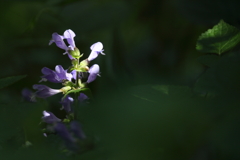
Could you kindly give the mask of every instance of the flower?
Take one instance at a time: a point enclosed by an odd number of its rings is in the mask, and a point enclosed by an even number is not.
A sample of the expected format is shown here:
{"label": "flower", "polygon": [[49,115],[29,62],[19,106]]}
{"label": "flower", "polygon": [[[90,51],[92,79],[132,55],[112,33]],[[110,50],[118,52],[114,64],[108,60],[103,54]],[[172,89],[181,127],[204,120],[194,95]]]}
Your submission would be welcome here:
{"label": "flower", "polygon": [[72,50],[74,50],[75,46],[76,48],[74,38],[76,36],[74,32],[70,29],[66,30],[64,33],[64,37],[67,41],[69,44],[69,46],[68,47]]}
{"label": "flower", "polygon": [[30,102],[37,102],[35,101],[37,100],[32,98],[34,94],[30,89],[26,88],[24,88],[21,93],[22,93],[23,99]]}
{"label": "flower", "polygon": [[56,123],[62,121],[60,119],[55,116],[52,112],[48,112],[44,110],[43,113],[43,115],[42,120],[47,123],[50,124]]}
{"label": "flower", "polygon": [[63,123],[60,122],[58,123],[54,126],[54,131],[67,143],[71,142],[70,143],[77,141],[75,139],[70,133],[67,128]]}
{"label": "flower", "polygon": [[104,51],[103,48],[103,44],[101,42],[97,42],[95,43],[90,47],[91,51],[91,52],[88,58],[86,59],[89,61],[91,61],[97,57],[100,52],[102,55],[106,55],[102,52]]}
{"label": "flower", "polygon": [[57,47],[58,47],[65,50],[66,51],[62,54],[67,54],[68,53],[68,49],[69,49],[66,45],[64,41],[63,42],[64,37],[55,32],[55,33],[52,34],[52,40],[50,40],[49,45],[52,45],[50,44],[55,43]]}
{"label": "flower", "polygon": [[[52,34],[52,38],[49,43],[50,46],[53,43],[55,43],[57,47],[61,48],[61,49],[65,50],[64,55],[67,54],[68,54],[68,55],[71,60],[74,59],[69,52],[70,51],[74,51],[76,47],[75,44],[74,37],[76,36],[74,32],[70,29],[69,29],[65,31],[63,36],[58,34],[57,32],[56,34],[56,32]],[[68,47],[66,44],[65,45],[64,39],[66,39],[69,45]]]}
{"label": "flower", "polygon": [[82,128],[80,124],[76,121],[72,121],[70,124],[70,129],[74,135],[75,136],[80,139],[85,139],[86,137],[83,131],[82,132]]}
{"label": "flower", "polygon": [[92,66],[91,66],[88,72],[89,72],[89,74],[88,78],[87,83],[90,83],[95,80],[98,75],[99,77],[99,72],[100,68],[99,65],[95,64]]}
{"label": "flower", "polygon": [[39,81],[41,82],[42,81],[49,81],[55,83],[61,83],[65,80],[71,81],[72,77],[72,74],[71,73],[67,73],[67,71],[66,69],[65,71],[61,65],[58,65],[55,67],[55,71],[52,70],[46,67],[42,68],[42,70],[41,70],[44,75],[40,77],[43,78]]}
{"label": "flower", "polygon": [[72,102],[73,104],[74,99],[72,97],[68,96],[67,96],[60,102],[62,105],[62,109],[64,109],[67,113],[71,112],[72,108],[71,107]]}
{"label": "flower", "polygon": [[81,102],[83,102],[88,99],[89,99],[84,93],[80,93],[79,97],[78,95],[78,100]]}
{"label": "flower", "polygon": [[35,84],[34,86],[33,84],[33,89],[39,90],[34,93],[34,97],[45,98],[49,97],[58,93],[63,92],[61,89],[54,89],[47,87],[49,86],[43,85],[39,85]]}

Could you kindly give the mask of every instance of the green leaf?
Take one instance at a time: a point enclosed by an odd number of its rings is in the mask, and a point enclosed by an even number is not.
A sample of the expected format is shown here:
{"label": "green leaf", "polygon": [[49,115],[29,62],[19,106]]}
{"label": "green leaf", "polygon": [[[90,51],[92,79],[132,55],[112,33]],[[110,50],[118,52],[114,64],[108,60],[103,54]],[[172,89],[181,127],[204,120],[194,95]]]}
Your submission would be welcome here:
{"label": "green leaf", "polygon": [[0,89],[1,89],[14,83],[20,80],[21,80],[21,79],[26,77],[26,75],[21,75],[19,76],[14,76],[0,79]]}
{"label": "green leaf", "polygon": [[169,86],[167,85],[156,85],[151,87],[154,89],[160,91],[165,94],[168,94],[169,92]]}
{"label": "green leaf", "polygon": [[240,41],[240,31],[236,28],[226,23],[222,20],[220,22],[211,29],[208,30],[199,37],[197,43],[196,49],[199,51],[207,53],[215,53],[219,55],[231,49],[237,45]]}

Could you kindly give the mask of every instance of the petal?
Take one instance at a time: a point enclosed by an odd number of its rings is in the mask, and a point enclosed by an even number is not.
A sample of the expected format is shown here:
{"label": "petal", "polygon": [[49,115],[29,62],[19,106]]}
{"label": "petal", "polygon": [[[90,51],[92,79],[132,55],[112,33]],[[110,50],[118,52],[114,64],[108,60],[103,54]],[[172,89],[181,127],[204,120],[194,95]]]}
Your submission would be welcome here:
{"label": "petal", "polygon": [[75,46],[76,48],[74,38],[76,36],[74,32],[70,29],[69,29],[65,31],[64,34],[64,38],[66,38],[69,44],[69,47],[72,49],[70,50],[74,50]]}
{"label": "petal", "polygon": [[45,67],[41,69],[41,72],[45,75],[52,74],[53,72],[54,71],[46,67]]}
{"label": "petal", "polygon": [[57,72],[58,77],[61,81],[68,78],[66,78],[66,73],[67,73],[63,68],[61,65],[57,65],[55,68],[56,74]]}
{"label": "petal", "polygon": [[52,112],[48,112],[44,110],[43,112],[43,116],[42,119],[45,123],[49,123],[50,124],[60,122],[61,120],[55,116]]}
{"label": "petal", "polygon": [[44,110],[43,113],[44,117],[50,116],[50,114]]}
{"label": "petal", "polygon": [[73,77],[71,73],[66,73],[66,79],[69,81],[71,81]]}
{"label": "petal", "polygon": [[99,65],[95,64],[94,65],[90,67],[89,72],[90,73],[88,78],[87,83],[90,83],[95,80],[99,73],[100,67],[99,69]]}
{"label": "petal", "polygon": [[55,83],[62,83],[62,79],[59,78],[58,74],[54,71],[46,67],[45,67],[41,70],[44,75],[45,76],[41,76],[42,80],[40,80],[40,82],[43,81],[49,81]]}
{"label": "petal", "polygon": [[77,80],[76,79],[76,70],[74,70],[71,72],[73,79]]}
{"label": "petal", "polygon": [[82,102],[85,100],[89,99],[88,98],[84,93],[80,93],[79,97],[78,98],[79,101]]}
{"label": "petal", "polygon": [[54,89],[47,87],[49,86],[41,85],[33,85],[33,88],[39,90],[35,92],[34,95],[35,96],[41,98],[46,98],[56,94],[62,92],[62,91],[58,89]]}
{"label": "petal", "polygon": [[74,32],[70,29],[66,30],[64,33],[64,37],[67,38],[74,38],[76,36]]}
{"label": "petal", "polygon": [[61,65],[56,65],[55,70],[57,73],[64,73],[65,71]]}
{"label": "petal", "polygon": [[71,112],[72,108],[71,107],[72,102],[73,104],[74,99],[72,97],[68,96],[67,96],[59,103],[62,104],[63,109],[68,113]]}
{"label": "petal", "polygon": [[93,44],[90,48],[92,51],[102,51],[103,47],[103,44],[101,42],[97,42]]}
{"label": "petal", "polygon": [[95,64],[91,66],[89,70],[89,73],[92,74],[98,74],[100,70],[100,68],[98,64]]}
{"label": "petal", "polygon": [[47,81],[55,83],[62,83],[62,78],[61,80],[55,72],[53,74],[45,75],[41,77],[43,79],[40,81]]}
{"label": "petal", "polygon": [[29,90],[31,89],[25,88],[24,88],[21,93],[22,95],[24,100],[31,102],[36,102],[36,100],[32,98],[33,94],[34,94],[33,91]]}
{"label": "petal", "polygon": [[57,33],[53,33],[52,35],[52,39],[53,39],[56,45],[57,46],[62,49],[67,50],[68,50],[68,48],[63,40],[65,38]]}
{"label": "petal", "polygon": [[63,123],[59,122],[60,123],[57,123],[54,127],[55,132],[64,140],[69,143],[70,142],[75,142],[75,140],[68,130],[67,128]]}
{"label": "petal", "polygon": [[49,44],[50,46],[53,42],[54,44],[54,40],[50,40]]}
{"label": "petal", "polygon": [[88,59],[88,61],[92,61],[93,60],[98,56],[98,52],[94,51],[92,51],[89,56]]}
{"label": "petal", "polygon": [[71,60],[76,59],[74,58],[67,52],[69,59]]}
{"label": "petal", "polygon": [[100,52],[101,54],[105,55],[103,52],[103,44],[101,42],[97,42],[93,44],[90,48],[92,50],[88,58],[88,61],[91,61],[97,57]]}

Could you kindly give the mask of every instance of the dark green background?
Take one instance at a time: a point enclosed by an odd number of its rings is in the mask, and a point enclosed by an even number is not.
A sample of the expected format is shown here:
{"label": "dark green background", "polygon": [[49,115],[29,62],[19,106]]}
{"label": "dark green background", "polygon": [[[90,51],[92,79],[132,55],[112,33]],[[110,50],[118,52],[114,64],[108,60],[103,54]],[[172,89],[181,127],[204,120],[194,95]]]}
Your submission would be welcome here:
{"label": "dark green background", "polygon": [[[100,65],[101,77],[88,86],[92,89],[93,97],[90,104],[80,107],[81,122],[92,146],[84,154],[78,155],[74,159],[95,160],[99,159],[124,160],[179,159],[200,160],[239,159],[240,138],[239,119],[239,77],[240,65],[239,49],[221,56],[222,60],[215,66],[211,67],[201,64],[198,58],[205,54],[196,51],[196,42],[201,33],[214,26],[222,19],[226,22],[238,28],[240,23],[239,0],[109,0],[9,0],[0,1],[0,64],[1,78],[19,75],[28,75],[24,79],[0,91],[1,106],[7,108],[5,117],[1,119],[0,126],[6,126],[2,133],[0,141],[1,154],[5,153],[3,160],[20,158],[41,159],[55,159],[74,158],[58,151],[61,146],[54,147],[55,141],[50,138],[43,137],[40,130],[41,112],[45,109],[55,112],[62,118],[63,113],[59,112],[61,95],[57,95],[42,102],[31,104],[22,103],[21,90],[26,87],[30,88],[40,80],[41,68],[46,67],[53,69],[58,64],[67,69],[71,64],[67,56],[62,55],[63,51],[54,45],[48,46],[49,41],[53,32],[61,34],[67,29],[72,29],[76,34],[75,41],[76,45],[87,59],[92,44],[99,41],[103,43],[106,56],[99,55],[91,64],[96,63]],[[25,126],[29,141],[34,145],[27,148],[20,148],[26,139],[15,137],[22,135],[18,133],[17,126]],[[205,90],[213,90],[213,96],[209,98],[197,95],[206,94]],[[168,95],[164,94],[160,85],[171,85],[168,89]],[[200,77],[202,79],[197,89],[200,93],[195,92],[195,87]],[[60,85],[45,83],[54,89]],[[217,78],[210,78],[217,73]],[[228,55],[234,55],[231,59]]]}

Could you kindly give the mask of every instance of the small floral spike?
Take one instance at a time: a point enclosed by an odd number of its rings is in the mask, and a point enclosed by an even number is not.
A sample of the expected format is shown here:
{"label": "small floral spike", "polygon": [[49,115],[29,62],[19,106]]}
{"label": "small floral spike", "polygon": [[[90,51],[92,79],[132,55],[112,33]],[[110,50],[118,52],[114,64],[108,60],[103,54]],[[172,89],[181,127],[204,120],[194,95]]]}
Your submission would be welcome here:
{"label": "small floral spike", "polygon": [[72,50],[74,50],[75,46],[76,48],[74,38],[76,36],[74,32],[70,29],[66,30],[64,33],[64,37],[67,41],[69,44],[69,46],[68,47]]}
{"label": "small floral spike", "polygon": [[88,72],[89,72],[89,76],[87,82],[88,83],[90,83],[95,80],[98,75],[99,77],[99,72],[100,68],[99,65],[95,64],[92,66],[91,66]]}
{"label": "small floral spike", "polygon": [[43,115],[42,120],[46,123],[51,124],[56,123],[62,121],[60,119],[55,116],[52,112],[48,112],[44,110],[43,113]]}
{"label": "small floral spike", "polygon": [[63,92],[62,90],[49,88],[48,86],[42,85],[33,85],[33,89],[39,90],[34,93],[34,97],[45,98],[49,97],[58,93]]}
{"label": "small floral spike", "polygon": [[90,48],[92,50],[88,58],[88,61],[91,61],[97,57],[100,52],[102,55],[106,55],[102,52],[104,51],[103,48],[103,44],[101,42],[97,42],[93,44]]}
{"label": "small floral spike", "polygon": [[55,71],[52,70],[46,67],[45,67],[41,70],[44,75],[40,78],[43,78],[39,81],[41,82],[42,81],[49,81],[55,83],[61,83],[65,80],[71,81],[72,77],[72,74],[66,72],[68,71],[66,69],[65,71],[61,65],[57,65],[55,68]]}

